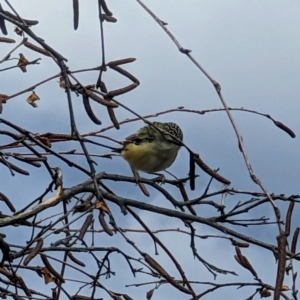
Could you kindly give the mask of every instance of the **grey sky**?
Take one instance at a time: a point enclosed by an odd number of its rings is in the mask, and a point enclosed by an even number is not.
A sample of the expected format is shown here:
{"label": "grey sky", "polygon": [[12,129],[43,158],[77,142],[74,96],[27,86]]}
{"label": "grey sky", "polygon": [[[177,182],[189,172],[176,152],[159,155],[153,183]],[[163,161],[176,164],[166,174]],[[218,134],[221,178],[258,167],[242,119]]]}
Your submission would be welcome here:
{"label": "grey sky", "polygon": [[[192,50],[192,54],[211,76],[221,84],[223,95],[229,107],[242,107],[268,114],[290,127],[299,136],[300,58],[300,1],[259,0],[243,1],[238,0],[214,1],[145,0],[146,4],[164,21],[183,47]],[[182,106],[196,110],[220,108],[221,104],[213,87],[205,77],[176,47],[164,32],[136,1],[106,1],[117,20],[116,24],[104,23],[106,54],[107,61],[130,57],[138,58],[135,62],[124,67],[140,80],[141,86],[129,93],[116,98],[142,115]],[[23,18],[38,19],[40,23],[33,28],[34,32],[45,39],[47,43],[68,59],[68,66],[73,70],[101,65],[100,37],[96,1],[81,1],[79,29],[73,32],[71,1],[10,0]],[[299,194],[299,138],[292,139],[266,118],[243,112],[234,112],[233,116],[243,137],[248,155],[254,171],[268,191],[278,193]],[[180,112],[164,115],[152,120],[165,120],[176,121],[183,129],[185,143],[196,152],[200,153],[202,159],[213,168],[220,168],[220,173],[232,181],[232,187],[260,191],[250,180],[232,127],[224,112],[214,112],[203,115]],[[68,107],[64,91],[58,87],[57,79],[35,89],[39,97],[38,108],[34,109],[25,102],[27,94],[8,101],[1,116],[33,132],[49,132],[69,133]],[[59,69],[50,59],[23,48],[14,55],[22,51],[29,60],[42,57],[41,65],[29,66],[26,75],[17,69],[2,73],[0,93],[12,94],[57,73]],[[44,189],[46,174],[42,171],[31,170],[40,186],[40,190],[32,188],[32,179],[21,176],[10,177],[8,170],[2,167],[0,171],[3,185],[1,189],[20,208],[39,194]],[[252,281],[252,276],[237,266],[233,256],[233,249],[228,242],[216,240],[197,240],[199,254],[222,268],[239,271],[239,281]],[[180,261],[185,261],[185,270],[192,280],[213,281],[212,276],[197,262],[193,260],[187,236],[182,236],[182,247],[178,247],[178,235],[165,233],[162,237],[173,250]],[[274,260],[270,253],[251,247],[244,252],[269,283],[274,283]],[[78,128],[83,133],[100,129],[88,119],[83,108],[81,98],[74,96],[73,100]],[[141,215],[152,229],[183,227],[179,221],[141,211]],[[115,172],[130,175],[130,168],[119,157],[112,160],[98,160],[97,171]],[[172,207],[155,192],[149,198],[143,197],[138,189],[132,185],[125,185],[123,195],[161,206]],[[188,154],[182,149],[170,171],[179,176],[186,176],[188,172]],[[109,70],[103,77],[109,89],[119,88],[130,83],[120,75]],[[121,139],[138,129],[142,121],[123,125],[120,130],[111,130],[110,134],[117,139]],[[84,180],[85,176],[61,165],[64,170],[66,187]],[[269,242],[274,242],[274,228],[267,228],[265,233],[256,229],[246,228],[240,230],[263,239],[264,234]],[[154,255],[151,242],[146,235],[130,235],[143,249]],[[199,195],[209,178],[197,169],[201,176],[197,181],[197,190],[190,195]],[[96,71],[77,76],[85,84],[93,84],[97,77]],[[101,107],[93,106],[95,112],[103,122],[103,127],[110,125],[110,121]],[[135,299],[144,299],[145,289],[124,288]],[[114,208],[121,225],[132,227],[138,226],[121,215],[118,208]],[[176,297],[174,290],[165,287],[158,290],[166,300]],[[121,120],[134,117],[128,112],[118,107],[117,118]],[[160,251],[161,256],[157,257],[172,274],[173,266]],[[203,226],[197,226],[197,234],[217,233]],[[270,205],[266,205],[263,211],[256,214],[273,216]],[[233,276],[218,275],[218,280],[225,282],[236,280]],[[124,274],[122,285],[133,283],[135,279]],[[1,58],[5,55],[12,45],[1,45]],[[249,296],[243,289],[234,294],[234,298]],[[217,299],[225,290],[209,296],[204,299]],[[105,149],[92,146],[94,152],[108,153]],[[60,146],[55,144],[55,149],[73,149]],[[207,214],[216,216],[216,211],[210,210]],[[73,158],[84,165],[83,158]],[[218,189],[222,186],[215,182],[213,188]],[[111,239],[106,239],[107,243],[116,243]],[[10,188],[17,183],[18,190]],[[8,235],[8,241],[13,242],[12,237]],[[230,207],[236,203],[225,203]],[[117,281],[112,280],[113,284],[121,284]],[[10,38],[13,29],[10,25]],[[23,197],[25,190],[27,197]]]}

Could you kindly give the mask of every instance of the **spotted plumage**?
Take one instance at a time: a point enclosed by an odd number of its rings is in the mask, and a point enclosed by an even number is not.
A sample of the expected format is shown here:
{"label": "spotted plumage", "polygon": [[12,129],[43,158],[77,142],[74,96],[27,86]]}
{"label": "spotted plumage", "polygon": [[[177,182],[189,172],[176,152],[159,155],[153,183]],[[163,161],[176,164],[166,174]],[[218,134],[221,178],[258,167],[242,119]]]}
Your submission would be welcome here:
{"label": "spotted plumage", "polygon": [[133,169],[151,173],[158,172],[166,169],[172,165],[176,158],[183,139],[183,133],[179,126],[175,123],[170,122],[166,123],[157,122],[153,122],[153,125],[147,125],[143,127],[136,133],[128,137],[124,143],[124,148],[120,151],[122,156],[130,165]]}

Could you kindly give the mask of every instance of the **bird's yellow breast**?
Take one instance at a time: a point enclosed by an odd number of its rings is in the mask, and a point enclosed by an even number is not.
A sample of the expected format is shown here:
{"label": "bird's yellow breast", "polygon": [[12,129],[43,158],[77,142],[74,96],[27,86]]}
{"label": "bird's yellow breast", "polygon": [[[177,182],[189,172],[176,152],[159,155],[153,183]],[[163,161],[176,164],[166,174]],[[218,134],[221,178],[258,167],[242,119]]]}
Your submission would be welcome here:
{"label": "bird's yellow breast", "polygon": [[177,155],[178,149],[177,147],[165,147],[167,148],[160,147],[154,142],[145,142],[140,144],[130,143],[125,146],[121,153],[122,157],[128,162],[133,169],[140,170],[149,173],[156,172],[164,170],[170,166],[174,161]]}

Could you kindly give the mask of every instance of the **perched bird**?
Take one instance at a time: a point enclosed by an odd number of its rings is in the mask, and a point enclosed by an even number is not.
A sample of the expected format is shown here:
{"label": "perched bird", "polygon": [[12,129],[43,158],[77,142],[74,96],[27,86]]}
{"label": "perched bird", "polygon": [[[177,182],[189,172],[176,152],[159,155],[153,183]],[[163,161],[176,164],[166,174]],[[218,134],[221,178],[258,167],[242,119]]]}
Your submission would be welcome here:
{"label": "perched bird", "polygon": [[153,122],[152,125],[147,125],[143,127],[136,133],[126,138],[123,148],[118,151],[121,155],[129,164],[133,170],[142,171],[149,173],[155,173],[166,169],[172,165],[176,158],[181,145],[181,141],[183,140],[183,133],[179,126],[175,123],[169,122],[165,123],[157,122]]}

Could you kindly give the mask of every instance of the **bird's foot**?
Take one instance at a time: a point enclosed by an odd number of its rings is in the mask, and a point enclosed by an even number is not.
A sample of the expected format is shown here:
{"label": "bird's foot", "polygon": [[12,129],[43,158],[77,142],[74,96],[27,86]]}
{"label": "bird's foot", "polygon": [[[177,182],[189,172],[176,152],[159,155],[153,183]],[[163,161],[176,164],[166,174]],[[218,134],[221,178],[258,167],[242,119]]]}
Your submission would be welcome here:
{"label": "bird's foot", "polygon": [[165,176],[163,174],[155,173],[150,173],[152,174],[159,175],[151,180],[156,183],[157,182],[163,184],[165,183]]}

